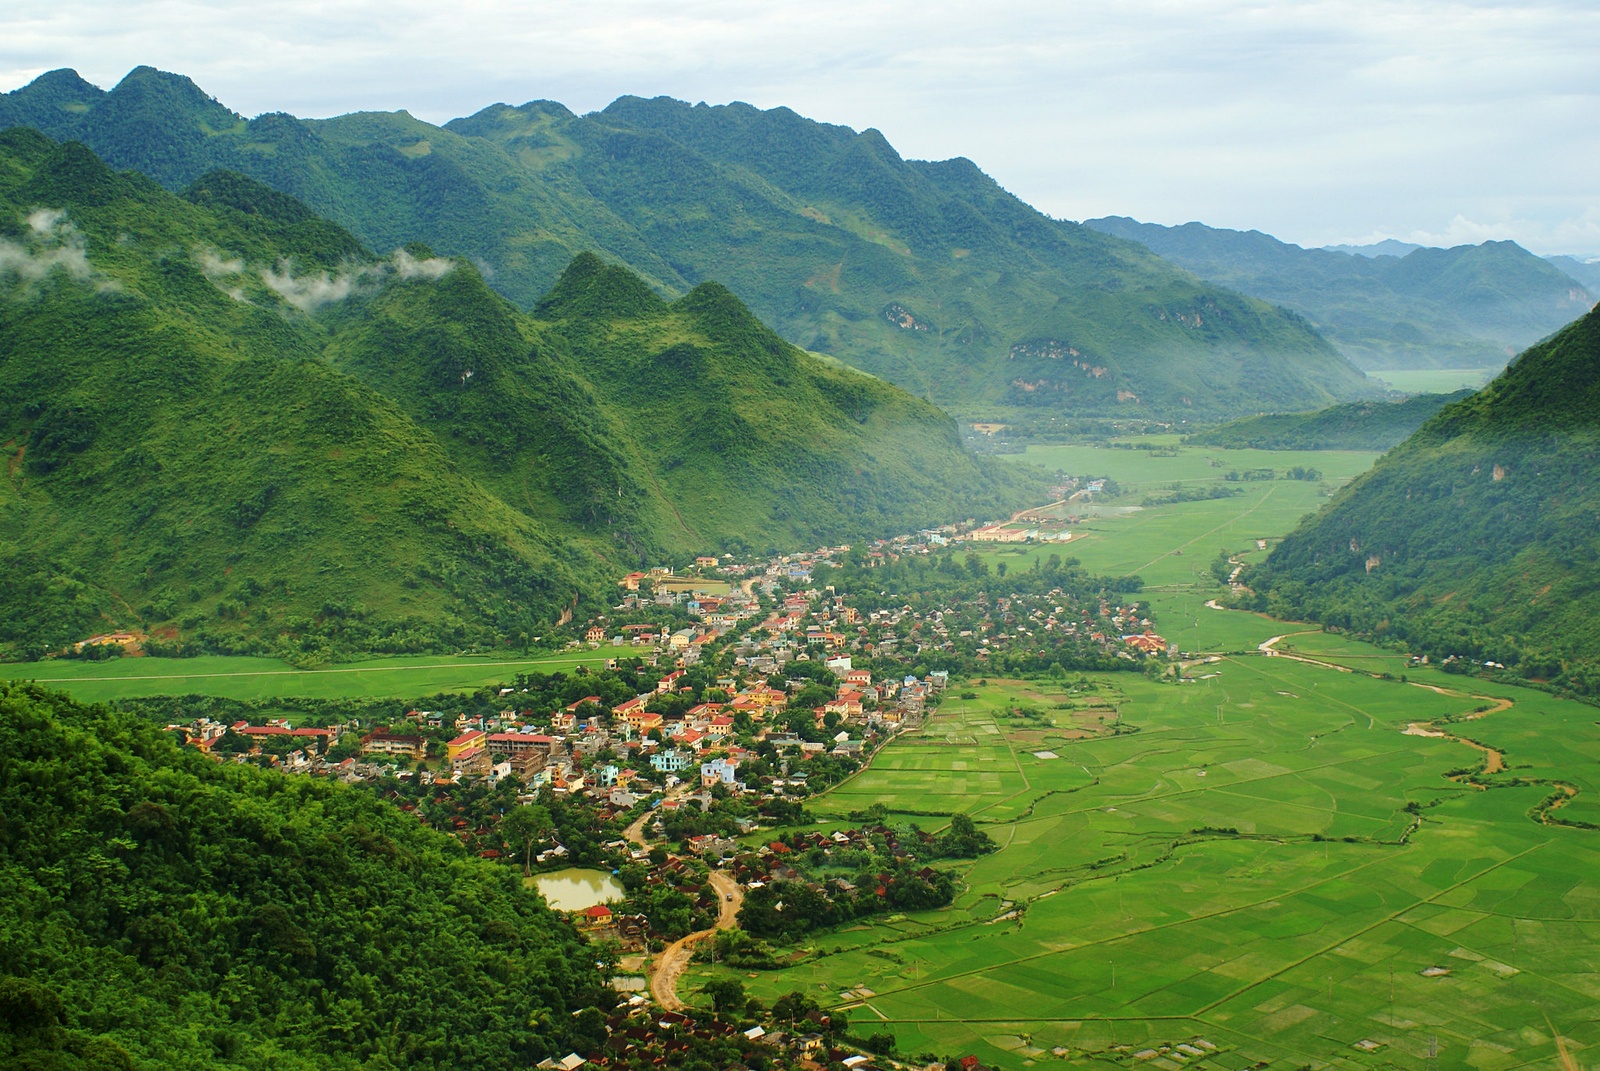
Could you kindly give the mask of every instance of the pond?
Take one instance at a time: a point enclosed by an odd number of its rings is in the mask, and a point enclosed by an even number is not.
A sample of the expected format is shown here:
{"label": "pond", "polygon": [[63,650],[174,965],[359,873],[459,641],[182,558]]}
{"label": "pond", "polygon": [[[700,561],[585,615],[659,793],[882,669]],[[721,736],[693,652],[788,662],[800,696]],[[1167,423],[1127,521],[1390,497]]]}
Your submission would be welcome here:
{"label": "pond", "polygon": [[560,910],[577,910],[623,898],[626,892],[613,875],[604,871],[580,868],[569,868],[563,870],[537,875],[529,881],[540,890],[551,907]]}

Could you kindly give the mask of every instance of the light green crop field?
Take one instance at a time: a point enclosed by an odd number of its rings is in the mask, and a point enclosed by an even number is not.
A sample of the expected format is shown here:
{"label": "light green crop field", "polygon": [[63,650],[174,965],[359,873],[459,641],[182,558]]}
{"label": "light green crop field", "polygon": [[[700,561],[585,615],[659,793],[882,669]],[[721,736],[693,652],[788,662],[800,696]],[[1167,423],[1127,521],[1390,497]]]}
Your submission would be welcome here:
{"label": "light green crop field", "polygon": [[[1157,629],[1185,650],[1214,653],[1189,664],[1184,684],[1131,675],[957,684],[925,727],[890,744],[867,769],[810,805],[831,826],[850,812],[881,802],[900,820],[938,829],[951,811],[968,812],[1001,848],[961,868],[966,888],[949,909],[883,919],[815,936],[807,960],[785,970],[739,975],[763,999],[798,988],[851,1017],[853,1033],[892,1032],[904,1054],[972,1055],[1004,1069],[1047,1066],[1405,1068],[1501,1069],[1561,1066],[1556,1031],[1579,1066],[1594,1066],[1600,1049],[1600,732],[1593,706],[1408,665],[1402,655],[1303,625],[1205,606],[1223,590],[1207,569],[1217,552],[1254,553],[1255,539],[1281,537],[1316,500],[1316,486],[1274,480],[1231,499],[1160,507],[1094,523],[1082,545],[985,551],[985,557],[1022,567],[1033,554],[1072,553],[1094,572],[1139,572]],[[1083,450],[1060,467],[1132,482],[1138,464],[1194,466],[1191,460]],[[1371,457],[1294,454],[1338,481],[1358,474]],[[1227,467],[1252,466],[1226,451]]]}
{"label": "light green crop field", "polygon": [[137,696],[205,694],[244,700],[286,697],[328,699],[351,698],[412,698],[444,692],[461,693],[512,679],[517,673],[566,671],[580,665],[599,666],[607,658],[631,654],[630,648],[606,648],[532,658],[407,656],[379,659],[311,670],[297,669],[277,659],[221,656],[175,659],[142,657],[93,662],[58,660],[0,665],[0,677],[45,681],[88,703]]}
{"label": "light green crop field", "polygon": [[[1125,492],[1109,502],[1119,511],[1067,526],[1074,534],[1067,545],[1013,546],[984,552],[987,559],[1008,561],[1010,568],[1025,568],[1034,558],[1057,554],[1078,558],[1091,572],[1113,575],[1140,575],[1148,587],[1203,584],[1216,593],[1207,569],[1220,551],[1251,553],[1257,540],[1281,538],[1341,485],[1370,468],[1378,455],[1372,452],[1231,450],[1177,445],[1175,437],[1153,437],[1141,441],[1160,443],[1177,454],[1169,457],[1152,451],[1089,446],[1034,446],[1022,455],[1004,455],[1072,475],[1112,478]],[[1231,497],[1134,509],[1145,497],[1169,492],[1174,486],[1193,491],[1213,487],[1236,488],[1242,493]],[[1227,473],[1269,468],[1280,476],[1295,466],[1321,471],[1322,480],[1226,481]],[[1063,510],[1083,509],[1073,502]]]}
{"label": "light green crop field", "polygon": [[[881,802],[930,828],[944,823],[926,812],[967,810],[1003,847],[966,868],[967,889],[951,908],[826,934],[812,943],[819,955],[796,967],[744,979],[763,998],[800,988],[832,1007],[848,1006],[857,1034],[889,1029],[905,1053],[972,1054],[1007,1068],[1101,1056],[1123,1064],[1143,1049],[1188,1042],[1202,1053],[1187,1066],[1426,1067],[1429,1038],[1437,1039],[1439,1067],[1557,1066],[1546,1013],[1578,1051],[1600,1043],[1600,841],[1593,830],[1537,822],[1528,812],[1566,784],[1578,795],[1555,819],[1594,821],[1600,739],[1593,708],[1522,691],[1508,709],[1444,727],[1504,752],[1509,772],[1479,775],[1484,788],[1446,776],[1482,763],[1481,752],[1458,740],[1405,734],[1410,723],[1464,716],[1486,702],[1458,691],[1462,679],[1436,675],[1451,693],[1258,653],[1195,667],[1210,679],[1164,685],[1139,677],[1105,679],[1089,692],[994,680],[972,701],[948,700],[925,729],[893,744],[868,770],[817,804],[826,815]],[[1124,732],[1074,738],[1075,712],[1111,705]],[[1028,703],[1046,710],[1056,724],[1044,727],[1002,715]]]}
{"label": "light green crop field", "polygon": [[1386,370],[1370,373],[1371,378],[1377,379],[1393,389],[1413,393],[1449,393],[1464,387],[1477,389],[1487,384],[1501,369],[1420,369],[1416,370]]}

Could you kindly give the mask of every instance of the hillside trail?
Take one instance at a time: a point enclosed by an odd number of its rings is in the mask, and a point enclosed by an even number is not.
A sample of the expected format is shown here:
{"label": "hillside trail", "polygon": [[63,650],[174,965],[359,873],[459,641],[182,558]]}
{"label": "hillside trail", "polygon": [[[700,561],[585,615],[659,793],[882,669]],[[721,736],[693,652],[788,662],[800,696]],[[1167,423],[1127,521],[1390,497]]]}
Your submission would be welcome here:
{"label": "hillside trail", "polygon": [[734,928],[738,911],[743,901],[743,890],[730,874],[721,870],[712,872],[709,879],[718,896],[719,912],[717,921],[714,927],[689,934],[668,946],[652,962],[649,975],[650,992],[660,1006],[666,1011],[683,1011],[687,1006],[677,996],[676,990],[679,979],[690,963],[695,946],[720,931]]}

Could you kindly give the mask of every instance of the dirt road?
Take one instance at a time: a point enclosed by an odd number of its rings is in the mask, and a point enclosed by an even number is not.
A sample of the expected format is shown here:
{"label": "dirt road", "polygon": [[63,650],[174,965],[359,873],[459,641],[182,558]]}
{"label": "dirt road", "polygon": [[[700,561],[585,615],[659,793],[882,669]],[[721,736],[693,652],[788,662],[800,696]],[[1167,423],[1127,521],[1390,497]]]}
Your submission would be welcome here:
{"label": "dirt road", "polygon": [[[1484,774],[1502,773],[1506,769],[1504,753],[1472,740],[1440,730],[1432,721],[1410,722],[1404,731],[1404,735],[1445,738],[1482,752],[1485,756]],[[1485,709],[1460,717],[1460,721],[1476,720],[1511,708],[1514,702],[1507,698],[1472,694],[1420,682],[1408,682],[1415,686],[1445,696],[1484,700],[1489,704]],[[1293,636],[1310,634],[1321,630],[1306,631],[1275,636],[1258,645],[1258,651],[1269,657],[1282,657],[1308,664],[1347,673],[1356,672],[1350,668],[1277,650],[1275,644]],[[1487,786],[1476,784],[1480,791]],[[1451,779],[1460,781],[1465,779],[1457,777]]]}
{"label": "dirt road", "polygon": [[734,928],[738,911],[743,899],[743,888],[725,871],[713,871],[709,879],[719,899],[719,913],[716,925],[712,928],[692,933],[670,945],[654,958],[650,971],[650,990],[657,1003],[665,1010],[680,1011],[687,1007],[678,997],[676,991],[678,980],[691,961],[694,946],[720,931]]}

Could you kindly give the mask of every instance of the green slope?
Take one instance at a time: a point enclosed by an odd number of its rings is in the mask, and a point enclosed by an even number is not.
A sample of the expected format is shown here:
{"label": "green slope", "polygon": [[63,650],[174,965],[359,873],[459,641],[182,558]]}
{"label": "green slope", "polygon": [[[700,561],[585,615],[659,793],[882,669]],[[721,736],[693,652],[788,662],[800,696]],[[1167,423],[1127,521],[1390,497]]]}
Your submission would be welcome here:
{"label": "green slope", "polygon": [[1403,256],[1366,256],[1290,245],[1263,233],[1210,228],[1196,222],[1170,228],[1117,216],[1087,221],[1085,226],[1140,243],[1204,278],[1304,314],[1354,363],[1366,369],[1499,367],[1513,354],[1588,311],[1596,302],[1584,283],[1509,241],[1446,249],[1414,248]]}
{"label": "green slope", "polygon": [[956,424],[940,409],[855,370],[826,364],[782,341],[721,285],[707,282],[668,306],[636,276],[591,256],[578,258],[535,312],[588,376],[615,422],[628,427],[637,469],[667,504],[671,517],[662,537],[681,547],[741,544],[755,550],[782,546],[798,532],[820,541],[838,532],[905,530],[954,516],[1009,516],[1023,499],[1003,469],[963,452]]}
{"label": "green slope", "polygon": [[1576,280],[1592,293],[1600,292],[1600,258],[1582,258],[1560,255],[1551,255],[1543,258],[1567,275]]}
{"label": "green slope", "polygon": [[1600,312],[1594,312],[1526,352],[1487,388],[1442,410],[1281,544],[1249,579],[1267,609],[1398,639],[1437,657],[1452,655],[1517,665],[1529,676],[1555,678],[1589,693],[1600,687],[1594,667],[1600,655],[1600,484]]}
{"label": "green slope", "polygon": [[27,686],[0,685],[0,869],[8,894],[0,900],[0,1063],[12,1068],[183,1069],[519,1068],[604,1040],[594,1003],[611,1004],[586,944],[521,883],[517,870],[468,857],[458,841],[424,828],[366,790],[244,766],[217,764],[138,719]]}
{"label": "green slope", "polygon": [[540,297],[575,253],[590,251],[627,265],[668,296],[681,296],[703,281],[720,281],[788,340],[838,357],[962,414],[1044,411],[1233,415],[1268,408],[1307,408],[1373,392],[1362,376],[1294,315],[1197,280],[1138,247],[1040,214],[1007,193],[967,160],[927,163],[902,160],[880,133],[818,124],[788,111],[622,98],[600,113],[579,117],[554,102],[494,106],[438,129],[404,114],[358,114],[316,122],[271,113],[246,122],[179,76],[139,67],[111,91],[94,97],[71,72],[57,72],[0,98],[0,124],[33,122],[56,137],[82,138],[115,165],[137,167],[175,189],[218,165],[240,171],[300,198],[380,250],[415,239],[487,266],[490,284],[526,309]]}
{"label": "green slope", "polygon": [[1236,421],[1186,438],[1186,443],[1231,448],[1319,450],[1387,450],[1401,443],[1444,406],[1468,397],[1470,389],[1448,394],[1422,394],[1397,402],[1348,403],[1309,413],[1264,415]]}
{"label": "green slope", "polygon": [[[528,641],[568,612],[609,598],[616,575],[645,562],[740,546],[787,547],[886,534],[956,517],[1004,515],[1030,500],[1030,482],[963,453],[951,418],[885,384],[826,364],[783,343],[724,291],[703,288],[671,310],[635,276],[581,257],[568,282],[599,270],[647,300],[641,309],[603,299],[581,307],[556,291],[543,321],[517,311],[468,263],[438,259],[418,245],[381,259],[297,201],[238,174],[209,172],[178,198],[136,173],[114,173],[79,144],[60,146],[29,130],[0,134],[0,433],[10,463],[0,497],[0,644],[15,652],[47,650],[114,627],[140,628],[178,642],[313,661],[348,651],[415,651]],[[687,346],[705,352],[709,366],[684,368],[657,393],[639,394],[636,379]],[[736,442],[710,434],[720,420],[744,429]]]}

